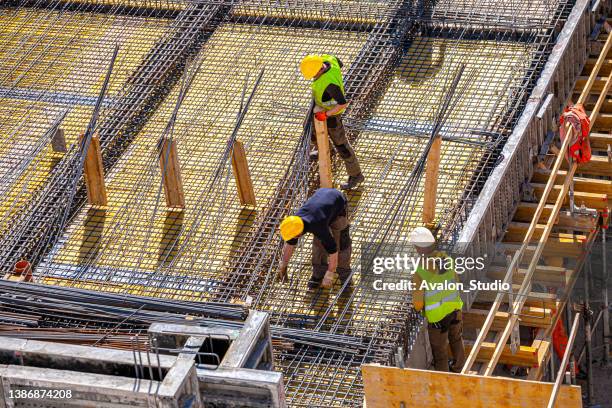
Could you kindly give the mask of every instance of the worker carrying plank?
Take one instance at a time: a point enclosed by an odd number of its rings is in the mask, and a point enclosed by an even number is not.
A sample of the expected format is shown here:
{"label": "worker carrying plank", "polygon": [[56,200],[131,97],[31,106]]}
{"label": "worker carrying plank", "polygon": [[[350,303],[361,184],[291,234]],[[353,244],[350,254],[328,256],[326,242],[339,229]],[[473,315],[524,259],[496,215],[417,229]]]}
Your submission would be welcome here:
{"label": "worker carrying plank", "polygon": [[459,292],[455,289],[445,289],[449,283],[456,283],[456,275],[453,267],[445,269],[449,262],[443,262],[451,257],[444,252],[436,250],[436,241],[430,230],[424,227],[416,227],[410,235],[410,241],[414,246],[421,257],[414,278],[413,305],[418,312],[423,310],[428,322],[428,333],[436,370],[449,372],[448,344],[454,359],[449,369],[454,372],[461,372],[465,359],[465,354],[462,334],[463,326],[461,309],[463,305]]}
{"label": "worker carrying plank", "polygon": [[[352,147],[347,139],[341,116],[348,104],[345,97],[343,77],[341,71],[343,64],[337,57],[329,55],[317,55],[311,54],[303,58],[300,65],[300,69],[305,79],[313,80],[311,86],[314,103],[314,114],[315,120],[326,121],[329,134],[336,150],[344,162],[349,176],[347,183],[341,184],[341,189],[347,190],[357,187],[364,179],[358,160]],[[311,158],[316,158],[318,154],[317,149],[312,149]],[[313,139],[315,138],[313,125]]]}
{"label": "worker carrying plank", "polygon": [[280,225],[280,231],[282,238],[285,242],[277,276],[281,280],[285,280],[287,276],[287,267],[299,238],[306,233],[310,233],[314,235],[312,246],[312,275],[308,283],[308,288],[315,289],[320,287],[329,288],[333,285],[337,274],[343,284],[351,275],[350,261],[352,248],[347,213],[347,199],[343,193],[333,188],[320,188],[292,215],[285,218]]}

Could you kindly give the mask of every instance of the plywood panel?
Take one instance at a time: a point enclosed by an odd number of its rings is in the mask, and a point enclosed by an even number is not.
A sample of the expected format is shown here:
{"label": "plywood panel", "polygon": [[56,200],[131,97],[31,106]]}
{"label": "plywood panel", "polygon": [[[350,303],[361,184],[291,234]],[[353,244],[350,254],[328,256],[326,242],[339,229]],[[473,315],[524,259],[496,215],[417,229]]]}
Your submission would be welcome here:
{"label": "plywood panel", "polygon": [[[545,407],[554,384],[497,377],[487,377],[411,369],[403,369],[366,364],[362,367],[367,407],[376,408],[399,407],[402,401],[406,407],[435,407],[439,406],[479,408],[504,407],[512,408],[535,407]],[[567,408],[582,407],[581,390],[579,386],[562,386],[555,406],[559,408]]]}

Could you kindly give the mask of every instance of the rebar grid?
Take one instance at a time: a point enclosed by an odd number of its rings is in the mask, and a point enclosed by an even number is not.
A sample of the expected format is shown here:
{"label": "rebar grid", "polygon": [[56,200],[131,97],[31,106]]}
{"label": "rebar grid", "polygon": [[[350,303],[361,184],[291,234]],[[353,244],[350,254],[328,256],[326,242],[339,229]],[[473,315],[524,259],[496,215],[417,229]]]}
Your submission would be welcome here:
{"label": "rebar grid", "polygon": [[[146,111],[145,98],[161,85],[147,81],[139,99],[131,99],[138,75],[130,76],[124,98],[105,111],[100,129],[103,138],[106,179],[111,202],[106,210],[81,208],[70,222],[42,235],[46,237],[63,230],[59,242],[46,254],[36,273],[46,283],[178,299],[237,301],[271,312],[277,326],[359,338],[362,345],[355,353],[311,345],[285,351],[278,357],[287,379],[287,393],[292,406],[360,405],[362,396],[358,366],[365,361],[386,362],[399,344],[409,351],[420,321],[411,307],[408,293],[373,293],[360,287],[360,248],[400,241],[420,220],[422,154],[450,81],[459,66],[465,64],[465,74],[440,132],[444,137],[437,220],[450,240],[495,161],[554,40],[554,29],[570,5],[557,1],[554,14],[535,30],[507,31],[494,27],[475,36],[466,29],[450,31],[426,20],[415,26],[414,17],[421,14],[411,3],[391,2],[383,3],[351,2],[350,12],[339,2],[305,7],[301,4],[286,4],[284,8],[261,2],[239,3],[230,11],[210,19],[220,9],[193,2],[186,7],[184,25],[163,35],[162,44],[175,44],[199,16],[206,16],[195,33],[213,32],[200,41],[191,72],[194,78],[170,136],[177,141],[188,205],[184,213],[164,209],[155,145],[167,125],[180,90],[176,86],[151,117]],[[347,94],[352,104],[344,119],[367,177],[363,188],[350,194],[353,224],[355,285],[343,291],[304,293],[309,273],[309,242],[303,241],[294,258],[288,284],[273,282],[281,242],[276,233],[279,221],[304,201],[317,176],[308,160],[309,136],[301,127],[307,112],[308,88],[296,69],[300,58],[311,51],[337,54],[346,65]],[[237,135],[246,145],[258,203],[255,208],[242,208],[237,201],[228,157],[244,82],[249,90],[260,67],[265,68],[263,79]],[[29,205],[18,225],[32,226],[31,214],[36,214],[44,224],[49,210]],[[140,74],[158,60],[167,61],[161,53],[150,52],[136,70]],[[9,237],[14,252],[17,242],[32,242],[22,229]],[[466,24],[481,24],[481,16],[473,15],[454,19]],[[6,268],[20,254],[4,251],[2,266]],[[345,178],[341,164],[335,167],[336,182]],[[504,2],[489,15],[505,16]],[[230,6],[237,3],[210,2]]]}

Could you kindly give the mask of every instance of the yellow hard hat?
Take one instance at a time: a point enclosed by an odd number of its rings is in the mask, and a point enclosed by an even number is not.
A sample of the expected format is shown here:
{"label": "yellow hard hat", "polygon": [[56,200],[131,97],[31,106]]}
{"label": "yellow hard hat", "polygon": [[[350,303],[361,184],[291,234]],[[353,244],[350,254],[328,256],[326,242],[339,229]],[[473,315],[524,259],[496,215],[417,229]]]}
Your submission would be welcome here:
{"label": "yellow hard hat", "polygon": [[304,78],[308,80],[313,78],[320,70],[323,66],[323,60],[321,56],[314,54],[310,54],[303,58],[300,65],[300,69],[302,74],[303,74]]}
{"label": "yellow hard hat", "polygon": [[304,224],[302,219],[298,216],[288,216],[281,222],[280,226],[280,230],[281,236],[284,241],[288,241],[302,234],[304,229]]}

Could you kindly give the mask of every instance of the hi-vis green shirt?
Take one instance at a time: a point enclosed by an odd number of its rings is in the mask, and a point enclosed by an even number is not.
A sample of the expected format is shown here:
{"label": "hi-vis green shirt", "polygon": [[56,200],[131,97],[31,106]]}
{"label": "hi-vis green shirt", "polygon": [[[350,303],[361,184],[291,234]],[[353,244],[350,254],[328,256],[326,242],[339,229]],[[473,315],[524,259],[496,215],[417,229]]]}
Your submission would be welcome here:
{"label": "hi-vis green shirt", "polygon": [[[338,86],[344,95],[344,85],[340,66],[337,58],[330,55],[322,55],[322,59],[330,65],[330,68],[318,78],[312,82],[311,86],[313,98],[316,105],[326,110],[330,110],[339,103],[333,98],[327,101],[323,101],[323,96],[328,86],[331,84]],[[345,111],[343,110],[337,114],[343,113]]]}
{"label": "hi-vis green shirt", "polygon": [[[425,315],[430,323],[434,323],[438,322],[451,313],[456,310],[461,310],[463,305],[459,292],[450,285],[444,283],[452,283],[456,282],[456,276],[454,268],[450,268],[443,273],[433,273],[419,265],[416,271],[417,275],[424,281],[428,283],[429,288],[424,291],[424,307]],[[441,251],[435,251],[428,256],[431,258],[439,258],[443,259],[448,258],[447,254]],[[452,288],[443,289],[449,286]],[[440,289],[434,287],[436,286],[440,287]]]}

